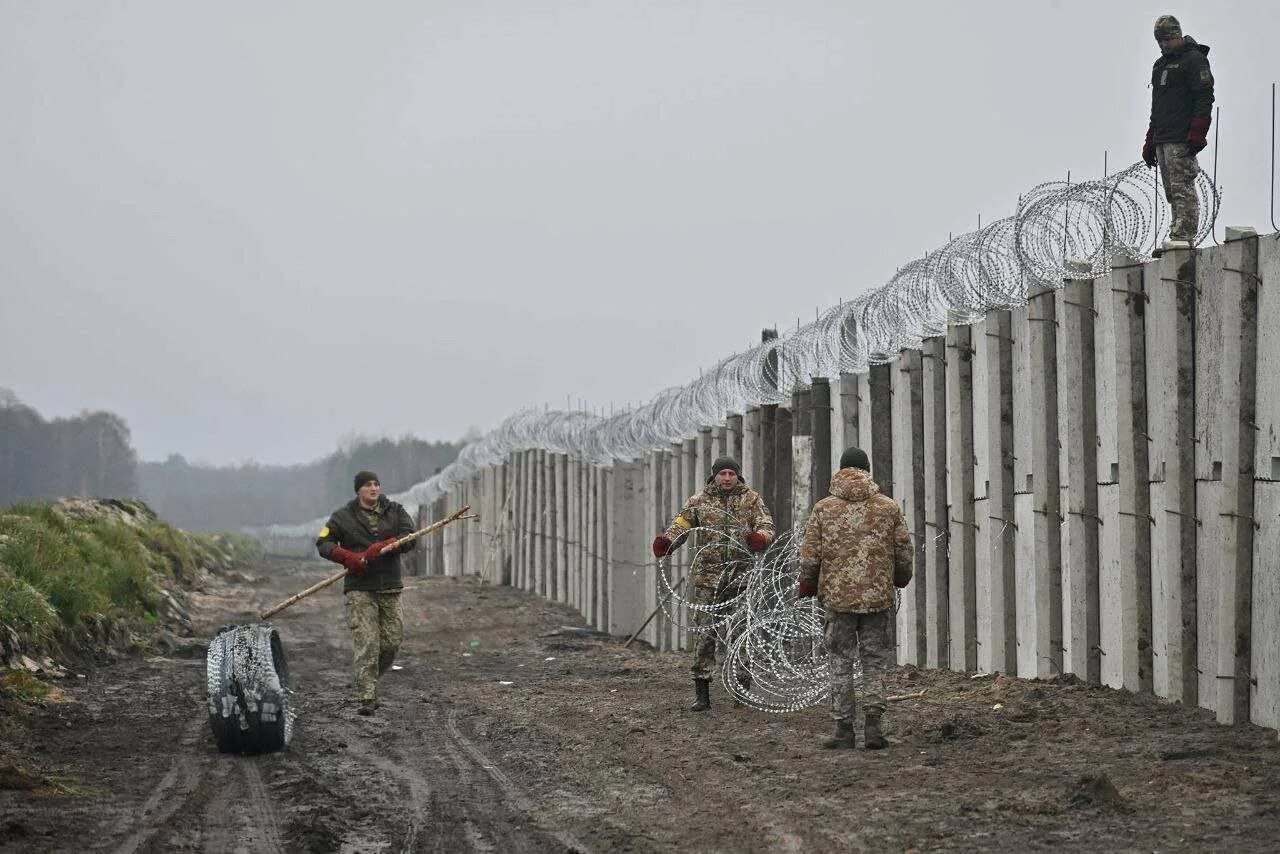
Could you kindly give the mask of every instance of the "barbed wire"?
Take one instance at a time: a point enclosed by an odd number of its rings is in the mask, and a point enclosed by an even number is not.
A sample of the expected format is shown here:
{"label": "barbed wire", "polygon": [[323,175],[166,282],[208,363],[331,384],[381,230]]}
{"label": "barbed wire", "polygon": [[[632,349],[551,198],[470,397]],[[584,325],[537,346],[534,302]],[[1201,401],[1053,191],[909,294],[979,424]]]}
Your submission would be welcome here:
{"label": "barbed wire", "polygon": [[[1029,293],[1061,286],[1065,280],[1093,279],[1108,274],[1114,260],[1145,262],[1168,235],[1169,211],[1156,172],[1140,162],[1096,181],[1046,181],[1022,195],[1014,214],[962,235],[900,268],[888,282],[852,300],[832,307],[795,331],[723,359],[687,385],[664,389],[643,405],[605,416],[579,411],[528,409],[515,413],[483,437],[467,445],[456,460],[433,477],[393,497],[413,512],[419,504],[432,502],[484,469],[504,462],[511,453],[532,450],[570,455],[599,466],[637,458],[694,434],[705,425],[720,423],[729,412],[788,401],[793,391],[808,385],[813,377],[833,377],[842,372],[865,373],[873,365],[891,362],[905,349],[920,349],[924,338],[944,334],[949,324],[973,324],[993,310],[1023,306]],[[1194,185],[1203,211],[1195,243],[1204,241],[1214,228],[1220,205],[1219,189],[1202,169]],[[255,532],[283,538],[311,535],[324,520],[296,525],[273,525]]]}

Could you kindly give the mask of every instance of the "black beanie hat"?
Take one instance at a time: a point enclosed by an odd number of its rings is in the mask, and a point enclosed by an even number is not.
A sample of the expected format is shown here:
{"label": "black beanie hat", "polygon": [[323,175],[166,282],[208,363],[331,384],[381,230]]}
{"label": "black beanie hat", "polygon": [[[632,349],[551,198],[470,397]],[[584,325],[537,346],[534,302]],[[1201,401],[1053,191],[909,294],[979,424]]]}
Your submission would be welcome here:
{"label": "black beanie hat", "polygon": [[354,478],[354,490],[358,492],[362,486],[372,481],[376,481],[380,482],[378,475],[370,471],[364,470],[357,473]]}
{"label": "black beanie hat", "polygon": [[738,476],[739,480],[745,481],[743,478],[740,465],[733,457],[724,456],[716,459],[712,464],[707,480],[709,484],[719,472],[725,469],[732,469]]}
{"label": "black beanie hat", "polygon": [[849,447],[843,453],[840,459],[840,468],[857,468],[870,473],[870,463],[866,452],[859,448],[855,447]]}

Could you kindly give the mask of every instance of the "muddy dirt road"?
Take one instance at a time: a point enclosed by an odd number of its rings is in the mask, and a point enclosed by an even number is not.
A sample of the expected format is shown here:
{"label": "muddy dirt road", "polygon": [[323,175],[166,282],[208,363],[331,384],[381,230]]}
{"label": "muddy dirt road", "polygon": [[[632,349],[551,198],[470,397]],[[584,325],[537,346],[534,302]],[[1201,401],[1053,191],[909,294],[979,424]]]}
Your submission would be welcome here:
{"label": "muddy dirt road", "polygon": [[[683,657],[621,647],[617,641],[555,632],[581,621],[575,614],[519,592],[466,580],[414,579],[406,593],[406,641],[398,670],[384,678],[380,715],[361,719],[347,701],[349,651],[339,592],[322,593],[276,618],[297,682],[300,715],[293,744],[285,754],[234,758],[216,753],[203,716],[203,658],[127,660],[60,683],[70,699],[9,714],[0,739],[42,778],[34,790],[0,786],[0,849],[7,851],[690,851],[1028,848],[1273,850],[1280,835],[1280,752],[1273,731],[1217,727],[1205,712],[1065,682],[1032,682],[900,669],[890,689],[899,694],[926,690],[925,698],[891,704],[887,751],[827,753],[816,746],[830,725],[823,709],[783,716],[732,708],[716,685],[709,716],[682,711],[689,699]],[[194,614],[206,639],[220,623],[249,621],[258,610],[328,572],[328,565],[276,560],[248,585],[216,581],[194,600]],[[1115,790],[1079,780],[1103,772]]]}

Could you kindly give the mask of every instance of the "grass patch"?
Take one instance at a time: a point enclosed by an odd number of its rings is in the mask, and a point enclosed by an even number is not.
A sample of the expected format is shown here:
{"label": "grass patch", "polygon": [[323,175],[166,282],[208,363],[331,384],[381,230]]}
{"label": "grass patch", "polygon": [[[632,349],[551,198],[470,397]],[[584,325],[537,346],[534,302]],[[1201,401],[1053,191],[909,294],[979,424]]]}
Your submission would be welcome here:
{"label": "grass patch", "polygon": [[58,616],[54,608],[42,594],[27,582],[0,567],[0,623],[14,629],[20,636],[40,640],[48,639],[58,620]]}
{"label": "grass patch", "polygon": [[31,701],[42,700],[48,697],[52,690],[51,686],[26,671],[14,669],[6,672],[0,678],[0,687],[4,693],[22,701]]}
{"label": "grass patch", "polygon": [[16,631],[24,648],[37,649],[62,627],[73,628],[97,618],[122,619],[147,633],[158,623],[165,589],[189,586],[207,569],[227,569],[255,558],[261,552],[250,538],[230,534],[190,535],[163,522],[141,503],[70,501],[59,503],[16,505],[0,511],[0,623]]}

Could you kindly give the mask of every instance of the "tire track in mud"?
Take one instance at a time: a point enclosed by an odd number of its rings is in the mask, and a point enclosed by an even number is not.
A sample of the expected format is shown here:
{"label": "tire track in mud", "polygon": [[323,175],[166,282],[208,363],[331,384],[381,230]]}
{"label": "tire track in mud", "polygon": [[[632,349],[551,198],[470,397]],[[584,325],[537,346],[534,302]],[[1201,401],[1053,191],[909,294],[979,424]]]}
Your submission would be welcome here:
{"label": "tire track in mud", "polygon": [[360,758],[387,776],[401,783],[407,796],[408,809],[410,814],[400,851],[411,852],[416,849],[418,841],[424,830],[431,830],[436,824],[431,822],[434,791],[429,781],[422,775],[410,768],[389,758],[365,752]]}
{"label": "tire track in mud", "polygon": [[444,727],[440,732],[445,738],[446,750],[452,753],[450,742],[468,756],[477,768],[484,772],[500,792],[498,801],[510,811],[524,816],[547,836],[568,850],[588,854],[592,850],[571,834],[554,824],[543,810],[478,747],[462,733],[458,725],[456,708],[444,715]]}
{"label": "tire track in mud", "polygon": [[177,745],[177,751],[166,772],[156,784],[137,812],[128,812],[119,818],[108,833],[113,838],[129,834],[115,850],[116,854],[133,854],[165,828],[169,819],[196,793],[207,768],[195,755],[196,745],[205,725],[204,720],[197,720],[187,727]]}
{"label": "tire track in mud", "polygon": [[202,721],[183,737],[168,770],[139,809],[117,823],[110,834],[112,838],[128,833],[127,837],[114,849],[119,854],[133,854],[140,851],[162,851],[195,846],[205,850],[246,850],[268,854],[284,854],[280,830],[273,802],[254,758],[218,754],[201,756],[198,751],[199,733],[204,729]]}
{"label": "tire track in mud", "polygon": [[247,803],[251,810],[252,828],[256,830],[256,845],[249,850],[281,854],[283,851],[279,821],[269,792],[261,777],[257,761],[251,758],[241,758],[240,762]]}

